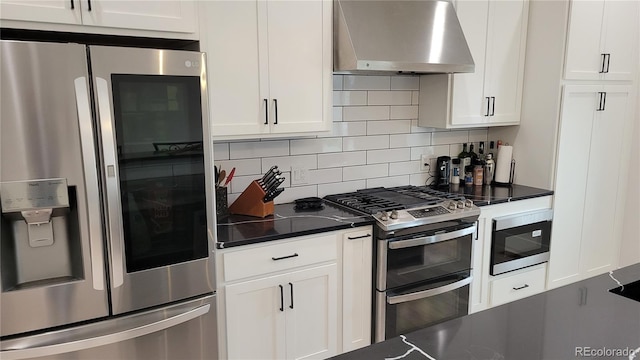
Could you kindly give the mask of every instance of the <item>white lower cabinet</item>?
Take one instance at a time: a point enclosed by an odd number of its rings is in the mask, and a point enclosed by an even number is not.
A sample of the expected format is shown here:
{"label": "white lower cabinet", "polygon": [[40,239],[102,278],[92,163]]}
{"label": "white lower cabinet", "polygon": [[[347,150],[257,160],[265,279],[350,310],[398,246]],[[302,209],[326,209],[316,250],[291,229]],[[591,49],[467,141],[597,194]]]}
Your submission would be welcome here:
{"label": "white lower cabinet", "polygon": [[553,195],[509,202],[481,207],[481,212],[478,222],[478,236],[474,243],[473,254],[473,279],[470,290],[470,298],[469,313],[473,313],[539,293],[546,290],[547,263],[540,264],[494,276],[490,275],[493,222],[494,218],[502,217],[532,211],[552,208]]}
{"label": "white lower cabinet", "polygon": [[218,291],[220,298],[218,302],[220,342],[220,358],[229,359],[322,359],[371,344],[372,227],[366,226],[356,229],[342,230],[259,244],[221,250],[217,254]]}
{"label": "white lower cabinet", "polygon": [[494,277],[491,281],[491,286],[490,305],[495,306],[527,297],[544,291],[546,278],[546,264],[540,264],[535,266]]}
{"label": "white lower cabinet", "polygon": [[337,332],[337,286],[336,271],[337,265],[334,263],[299,271],[233,284],[226,287],[227,342],[229,359],[291,359],[324,358],[337,354],[337,340],[335,336]]}

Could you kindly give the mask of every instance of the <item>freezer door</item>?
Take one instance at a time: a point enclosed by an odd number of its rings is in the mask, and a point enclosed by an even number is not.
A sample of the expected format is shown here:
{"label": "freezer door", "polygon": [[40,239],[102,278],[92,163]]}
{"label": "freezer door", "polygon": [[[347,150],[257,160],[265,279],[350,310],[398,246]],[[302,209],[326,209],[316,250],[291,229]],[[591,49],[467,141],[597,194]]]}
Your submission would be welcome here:
{"label": "freezer door", "polygon": [[214,291],[213,243],[214,239],[211,165],[213,161],[212,144],[208,130],[205,60],[202,53],[195,52],[91,46],[89,50],[102,146],[102,168],[107,217],[108,250],[110,254],[112,309],[117,314],[201,295]]}
{"label": "freezer door", "polygon": [[209,360],[218,358],[215,295],[210,295],[201,298],[145,312],[44,334],[8,340],[0,342],[0,357],[4,360],[26,359],[49,360],[88,359],[96,360],[129,359],[176,359]]}
{"label": "freezer door", "polygon": [[1,336],[36,330],[107,316],[108,306],[103,248],[103,231],[89,91],[89,81],[85,47],[81,45],[0,41],[0,79],[2,98],[0,122],[0,199],[2,204],[0,246],[0,271],[1,277],[0,312]]}

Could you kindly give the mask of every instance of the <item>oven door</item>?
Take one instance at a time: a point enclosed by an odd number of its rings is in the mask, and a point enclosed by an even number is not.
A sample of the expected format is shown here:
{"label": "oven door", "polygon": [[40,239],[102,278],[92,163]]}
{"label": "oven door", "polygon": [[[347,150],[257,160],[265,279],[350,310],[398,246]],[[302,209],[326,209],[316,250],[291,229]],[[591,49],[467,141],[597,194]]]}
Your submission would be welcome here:
{"label": "oven door", "polygon": [[212,283],[213,260],[213,218],[209,210],[214,208],[211,191],[214,187],[210,169],[213,162],[208,124],[205,63],[204,54],[195,52],[90,46],[90,53],[102,151],[103,191],[106,204],[110,277],[113,313],[117,314],[189,298],[213,292],[216,286]]}
{"label": "oven door", "polygon": [[375,341],[379,342],[394,337],[468,314],[469,294],[469,285],[472,280],[469,270],[441,278],[434,282],[427,282],[406,288],[377,293],[377,299]]}
{"label": "oven door", "polygon": [[452,231],[408,238],[394,240],[378,241],[378,256],[377,289],[381,291],[404,286],[457,273],[471,269],[471,264],[473,237],[476,231],[475,223],[470,223],[465,227],[459,228]]}
{"label": "oven door", "polygon": [[513,216],[498,218],[494,218],[490,262],[490,274],[495,275],[542,263],[548,261],[549,257],[550,238],[552,222],[552,209],[543,211],[534,212]]}

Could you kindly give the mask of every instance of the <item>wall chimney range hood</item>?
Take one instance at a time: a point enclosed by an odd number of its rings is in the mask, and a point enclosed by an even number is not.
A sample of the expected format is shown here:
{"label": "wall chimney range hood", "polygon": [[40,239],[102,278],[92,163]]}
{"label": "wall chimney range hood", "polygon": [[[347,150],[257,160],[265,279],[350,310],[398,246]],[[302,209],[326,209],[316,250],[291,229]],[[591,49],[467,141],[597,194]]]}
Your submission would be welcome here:
{"label": "wall chimney range hood", "polygon": [[334,0],[334,72],[339,73],[364,74],[390,74],[462,73],[474,71],[474,62],[452,4],[447,1],[425,0],[391,1],[377,0]]}

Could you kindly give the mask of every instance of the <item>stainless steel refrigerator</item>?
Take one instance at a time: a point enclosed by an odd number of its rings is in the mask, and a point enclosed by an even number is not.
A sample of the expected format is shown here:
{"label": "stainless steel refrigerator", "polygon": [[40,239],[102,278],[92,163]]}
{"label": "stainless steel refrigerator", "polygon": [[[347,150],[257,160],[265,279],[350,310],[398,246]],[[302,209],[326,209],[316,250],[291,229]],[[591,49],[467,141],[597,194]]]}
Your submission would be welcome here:
{"label": "stainless steel refrigerator", "polygon": [[93,46],[76,44],[0,41],[1,93],[0,142],[0,197],[1,209],[0,268],[0,359],[217,359],[215,299],[213,194],[212,149],[208,125],[205,55],[197,52]]}

